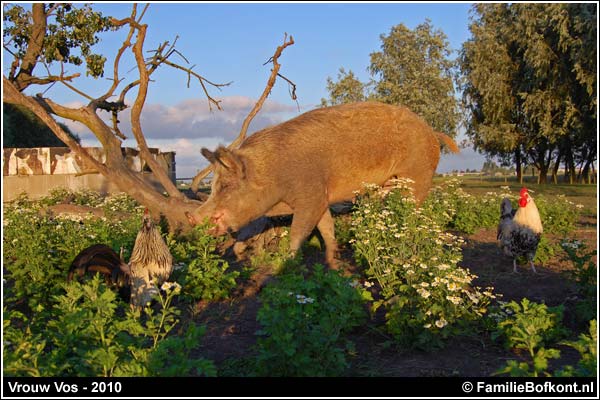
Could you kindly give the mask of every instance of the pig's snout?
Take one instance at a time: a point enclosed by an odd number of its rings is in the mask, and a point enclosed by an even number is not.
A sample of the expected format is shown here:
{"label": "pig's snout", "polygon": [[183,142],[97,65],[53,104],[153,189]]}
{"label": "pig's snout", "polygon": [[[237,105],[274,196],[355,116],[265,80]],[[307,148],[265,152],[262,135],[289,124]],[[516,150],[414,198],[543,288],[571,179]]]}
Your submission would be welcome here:
{"label": "pig's snout", "polygon": [[226,213],[223,211],[217,211],[211,216],[210,221],[214,226],[207,231],[211,234],[220,235],[227,233],[231,229],[226,222]]}
{"label": "pig's snout", "polygon": [[184,213],[187,218],[190,225],[194,226],[198,224],[197,220],[196,219],[193,215],[192,213],[186,211],[185,213]]}

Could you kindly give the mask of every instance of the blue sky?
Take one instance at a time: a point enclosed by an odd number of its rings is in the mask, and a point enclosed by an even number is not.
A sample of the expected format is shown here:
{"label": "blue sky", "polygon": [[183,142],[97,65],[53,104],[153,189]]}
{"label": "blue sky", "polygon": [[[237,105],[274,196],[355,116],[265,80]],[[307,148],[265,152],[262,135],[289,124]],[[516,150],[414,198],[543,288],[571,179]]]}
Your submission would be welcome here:
{"label": "blue sky", "polygon": [[[380,50],[380,34],[388,34],[393,26],[401,23],[412,29],[429,18],[434,27],[445,32],[452,49],[457,51],[470,35],[468,29],[470,3],[181,3],[152,3],[142,21],[149,25],[145,48],[150,51],[166,40],[172,41],[178,35],[177,48],[195,66],[194,70],[213,82],[234,82],[221,90],[210,89],[212,96],[223,100],[225,111],[210,113],[199,85],[193,83],[188,90],[186,75],[166,67],[154,74],[142,120],[142,124],[150,145],[177,152],[177,174],[179,178],[193,176],[194,172],[206,164],[198,149],[228,143],[237,135],[243,119],[263,90],[270,71],[270,65],[262,65],[282,42],[285,32],[294,36],[295,44],[287,48],[280,59],[281,73],[297,85],[298,106],[289,96],[287,83],[279,79],[263,110],[250,127],[249,132],[283,121],[315,107],[326,96],[326,77],[336,78],[340,66],[352,71],[364,82],[369,78],[367,71],[371,53]],[[465,148],[460,156],[443,156],[437,171],[444,172],[454,169],[479,168],[484,158]],[[98,50],[108,56],[110,62],[125,35],[125,31],[103,34]],[[85,99],[56,84],[45,95],[60,102],[73,105],[86,103]],[[97,2],[93,8],[121,19],[131,14],[131,3],[106,4]],[[106,79],[93,80],[88,78],[75,83],[77,87],[94,95],[100,95],[110,85]],[[87,146],[97,143],[84,127],[70,124],[71,128],[80,135]],[[128,71],[133,64],[125,59],[120,71]],[[11,58],[4,58],[3,71],[7,71]],[[124,76],[128,82],[136,76],[134,71]],[[124,130],[127,133],[127,117],[123,116]],[[135,142],[128,140],[123,144],[135,147]],[[32,88],[32,93],[40,92],[40,88]]]}

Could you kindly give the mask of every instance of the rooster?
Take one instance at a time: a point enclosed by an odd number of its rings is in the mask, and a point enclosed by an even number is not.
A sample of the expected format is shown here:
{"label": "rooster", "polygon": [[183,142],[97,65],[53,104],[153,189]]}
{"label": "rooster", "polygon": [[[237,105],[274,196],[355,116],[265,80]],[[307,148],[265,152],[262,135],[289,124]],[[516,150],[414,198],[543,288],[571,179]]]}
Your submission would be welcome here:
{"label": "rooster", "polygon": [[137,235],[131,257],[129,261],[131,288],[131,304],[136,307],[141,307],[151,300],[152,295],[158,292],[158,287],[168,279],[173,270],[173,258],[165,242],[146,209],[144,213],[142,226]]}
{"label": "rooster", "polygon": [[513,257],[513,272],[517,273],[517,264],[516,259],[522,256],[527,258],[534,273],[537,273],[533,261],[534,260],[543,229],[539,213],[536,205],[533,199],[529,194],[526,188],[522,188],[520,192],[519,207],[517,210],[513,210],[510,200],[506,198],[503,199],[501,205],[501,216],[497,231],[497,238],[500,246],[506,255]]}

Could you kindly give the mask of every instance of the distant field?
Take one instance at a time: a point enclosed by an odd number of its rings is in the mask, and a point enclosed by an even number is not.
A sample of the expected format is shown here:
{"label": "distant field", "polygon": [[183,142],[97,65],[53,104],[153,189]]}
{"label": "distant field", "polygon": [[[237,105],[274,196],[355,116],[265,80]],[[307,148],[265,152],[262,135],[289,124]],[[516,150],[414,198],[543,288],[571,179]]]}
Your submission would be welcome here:
{"label": "distant field", "polygon": [[[590,216],[597,217],[597,207],[598,201],[597,184],[588,185],[584,184],[547,184],[541,185],[534,182],[525,181],[524,185],[533,193],[533,198],[537,194],[541,194],[551,196],[560,195],[564,195],[570,200],[577,204],[584,204],[584,214]],[[518,193],[522,185],[517,182],[515,178],[508,178],[505,182],[505,178],[496,178],[472,176],[464,176],[460,177],[435,177],[433,180],[434,185],[439,183],[445,180],[455,178],[461,181],[463,189],[469,193],[474,194],[480,194],[492,191],[499,191],[501,186],[509,186],[511,191]]]}

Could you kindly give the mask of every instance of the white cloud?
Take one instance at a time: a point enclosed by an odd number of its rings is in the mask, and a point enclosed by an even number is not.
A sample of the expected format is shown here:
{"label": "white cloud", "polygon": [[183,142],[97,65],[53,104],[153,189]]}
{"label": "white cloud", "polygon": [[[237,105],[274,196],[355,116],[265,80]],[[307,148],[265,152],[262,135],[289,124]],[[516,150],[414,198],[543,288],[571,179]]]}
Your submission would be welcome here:
{"label": "white cloud", "polygon": [[[146,106],[142,114],[142,128],[147,139],[170,138],[174,139],[181,138],[193,139],[205,137],[220,137],[227,142],[232,141],[238,134],[244,119],[254,105],[255,100],[247,97],[234,96],[223,98],[221,105],[224,111],[214,109],[211,112],[206,99],[189,99],[181,102],[174,106],[166,106],[159,104],[151,104]],[[294,115],[295,107],[267,101],[250,126],[249,133],[286,120]],[[129,113],[125,112],[121,119],[121,129],[124,133],[129,131],[130,121]]]}

